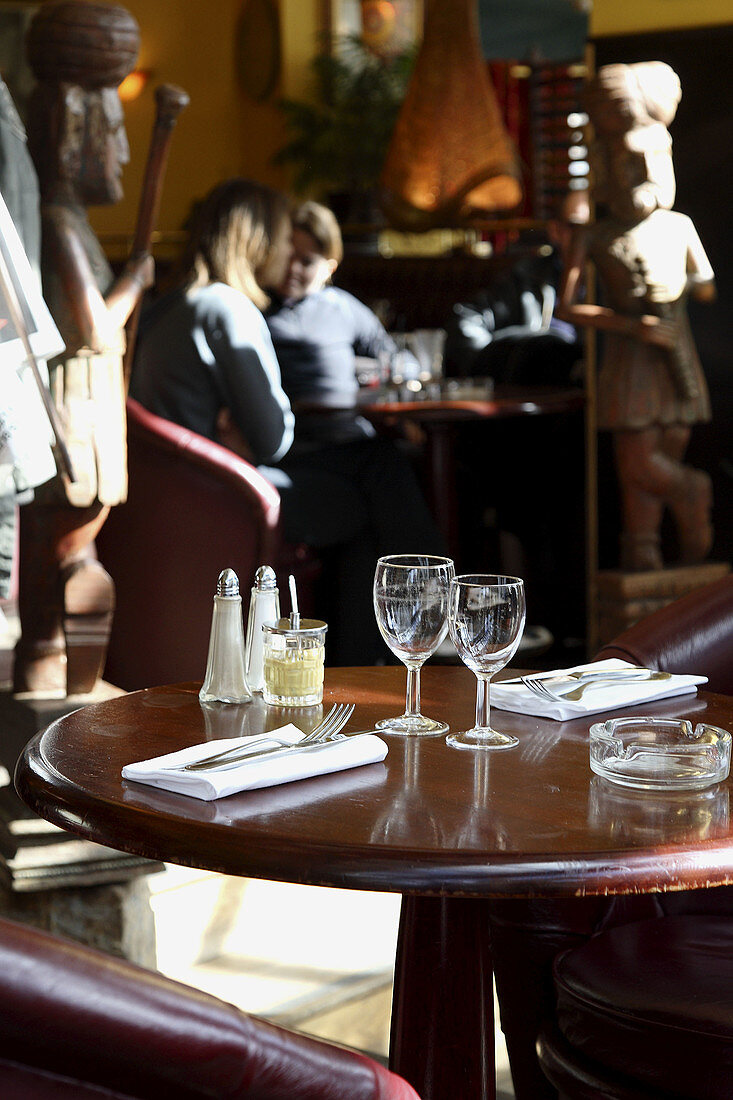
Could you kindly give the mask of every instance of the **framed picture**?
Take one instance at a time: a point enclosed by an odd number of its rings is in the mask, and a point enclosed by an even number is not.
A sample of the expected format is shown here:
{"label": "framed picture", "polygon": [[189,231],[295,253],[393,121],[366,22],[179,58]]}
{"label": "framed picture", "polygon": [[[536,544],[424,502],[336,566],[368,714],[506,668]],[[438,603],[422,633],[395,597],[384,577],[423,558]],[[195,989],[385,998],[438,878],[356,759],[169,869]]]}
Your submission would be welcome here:
{"label": "framed picture", "polygon": [[5,202],[0,194],[0,254],[4,262],[0,264],[0,368],[10,365],[16,367],[22,364],[27,357],[25,346],[13,322],[13,313],[9,300],[10,291],[6,285],[6,277],[14,291],[26,329],[31,347],[37,359],[47,359],[64,351],[65,344],[42,297],[37,278],[33,273]]}
{"label": "framed picture", "polygon": [[276,86],[280,71],[280,30],[278,10],[273,0],[246,0],[238,22],[236,48],[239,79],[247,92],[256,102],[262,102],[269,98]]}
{"label": "framed picture", "polygon": [[419,41],[422,31],[422,0],[327,0],[327,29],[333,38],[358,35],[367,47],[378,54],[388,55],[410,49]]}

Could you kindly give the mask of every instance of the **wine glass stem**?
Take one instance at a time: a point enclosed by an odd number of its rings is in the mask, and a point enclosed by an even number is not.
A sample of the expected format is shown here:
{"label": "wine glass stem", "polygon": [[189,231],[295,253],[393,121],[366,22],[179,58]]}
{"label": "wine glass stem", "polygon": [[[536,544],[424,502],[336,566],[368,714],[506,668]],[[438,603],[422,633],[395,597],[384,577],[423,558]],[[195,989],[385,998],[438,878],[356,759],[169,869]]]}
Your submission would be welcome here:
{"label": "wine glass stem", "polygon": [[477,675],[477,688],[476,701],[475,724],[476,728],[481,729],[486,729],[490,728],[490,702],[489,697],[490,681],[490,677],[485,675]]}
{"label": "wine glass stem", "polygon": [[413,668],[407,667],[406,712],[406,716],[416,716],[420,715],[420,668]]}

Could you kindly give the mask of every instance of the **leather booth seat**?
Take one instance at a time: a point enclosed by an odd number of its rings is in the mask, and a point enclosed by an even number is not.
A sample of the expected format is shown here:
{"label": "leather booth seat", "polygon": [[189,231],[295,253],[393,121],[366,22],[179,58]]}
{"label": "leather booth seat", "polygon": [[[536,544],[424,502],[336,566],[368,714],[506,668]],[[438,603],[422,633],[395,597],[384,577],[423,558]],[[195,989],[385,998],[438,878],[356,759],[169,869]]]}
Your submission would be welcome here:
{"label": "leather booth seat", "polygon": [[722,916],[668,916],[613,928],[558,956],[553,967],[557,1003],[555,1027],[541,1033],[538,1049],[543,1069],[563,1100],[587,1100],[608,1097],[612,1100],[653,1100],[658,1097],[692,1100],[729,1100],[733,1092],[733,922]]}
{"label": "leather booth seat", "polygon": [[90,948],[0,918],[0,1096],[5,1100],[200,1100],[206,1097],[227,1100],[420,1100],[410,1085],[365,1055],[275,1027],[209,995]]}

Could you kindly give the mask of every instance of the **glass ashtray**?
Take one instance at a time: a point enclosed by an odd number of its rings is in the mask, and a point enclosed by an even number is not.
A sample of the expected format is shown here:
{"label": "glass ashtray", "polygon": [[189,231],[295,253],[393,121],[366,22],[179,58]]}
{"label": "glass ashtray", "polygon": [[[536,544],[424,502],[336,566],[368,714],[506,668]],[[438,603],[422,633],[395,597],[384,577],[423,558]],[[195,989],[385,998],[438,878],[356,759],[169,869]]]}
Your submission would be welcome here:
{"label": "glass ashtray", "polygon": [[699,722],[694,728],[689,720],[633,717],[612,719],[590,725],[590,767],[597,775],[622,786],[645,790],[698,790],[726,779],[730,771],[731,749],[731,734],[722,728]]}

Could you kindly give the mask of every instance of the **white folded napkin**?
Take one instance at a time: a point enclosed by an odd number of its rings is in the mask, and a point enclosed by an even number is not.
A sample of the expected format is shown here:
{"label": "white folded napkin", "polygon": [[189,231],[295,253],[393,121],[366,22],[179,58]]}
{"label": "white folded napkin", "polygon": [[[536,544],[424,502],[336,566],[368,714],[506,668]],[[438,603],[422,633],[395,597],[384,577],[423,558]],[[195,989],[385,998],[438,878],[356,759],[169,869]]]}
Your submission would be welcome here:
{"label": "white folded napkin", "polygon": [[[182,766],[208,757],[219,751],[250,745],[265,748],[275,747],[277,742],[268,742],[265,736],[214,740],[151,759],[127,765],[121,770],[124,778],[208,801],[243,791],[287,783],[313,776],[344,770],[383,760],[388,750],[387,744],[375,735],[368,735],[325,743],[321,746],[252,758],[227,767],[195,772],[181,771]],[[271,732],[272,736],[284,740],[295,746],[304,735],[296,726],[289,724]]]}
{"label": "white folded napkin", "polygon": [[[492,682],[490,689],[490,705],[499,709],[563,721],[582,716],[634,705],[677,695],[696,692],[697,685],[707,683],[707,677],[692,675],[672,675],[669,679],[655,680],[602,681],[586,686],[581,699],[576,701],[565,698],[556,702],[542,699],[521,683]],[[614,658],[539,674],[543,678],[572,672],[590,670],[594,672],[605,669],[637,669],[636,665]],[[584,680],[574,684],[548,684],[549,689],[558,694],[579,687]]]}

